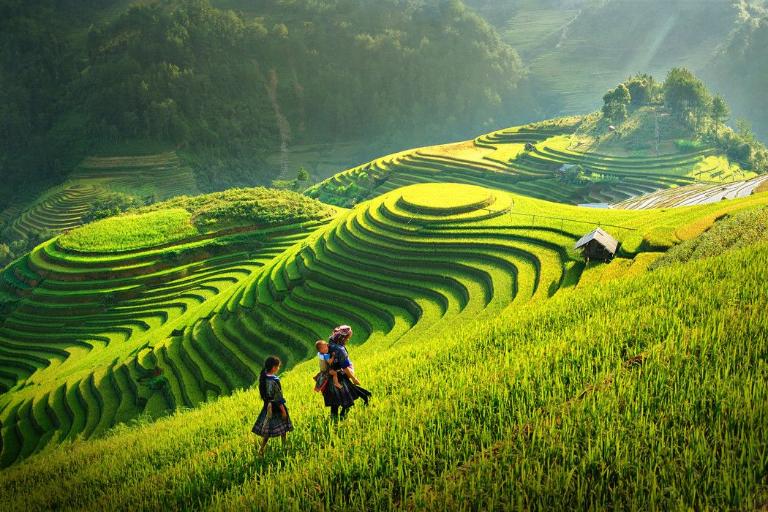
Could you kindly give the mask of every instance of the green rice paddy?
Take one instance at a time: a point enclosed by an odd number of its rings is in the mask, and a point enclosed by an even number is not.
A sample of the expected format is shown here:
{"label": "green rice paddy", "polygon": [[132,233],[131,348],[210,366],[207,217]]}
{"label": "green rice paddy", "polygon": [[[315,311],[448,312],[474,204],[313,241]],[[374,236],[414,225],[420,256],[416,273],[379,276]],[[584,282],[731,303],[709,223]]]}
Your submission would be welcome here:
{"label": "green rice paddy", "polygon": [[[462,143],[420,148],[383,157],[336,175],[307,190],[307,194],[322,201],[343,206],[349,206],[406,185],[433,182],[464,183],[513,192],[533,197],[569,204],[598,203],[613,204],[652,192],[691,185],[708,186],[753,178],[755,174],[744,170],[711,147],[705,147],[693,152],[676,152],[656,154],[647,151],[640,155],[629,155],[610,144],[595,147],[586,143],[579,130],[584,118],[572,117],[536,124],[499,130]],[[585,174],[578,183],[562,179],[561,172],[570,166],[579,166]]]}
{"label": "green rice paddy", "polygon": [[[309,383],[317,365],[312,361],[295,366],[281,378],[296,429],[286,453],[275,444],[261,460],[248,431],[261,403],[254,388],[154,422],[121,427],[101,439],[63,444],[3,471],[0,496],[8,509],[205,509],[320,510],[343,506],[369,510],[394,509],[660,509],[757,509],[766,499],[762,470],[766,463],[766,331],[768,248],[764,243],[716,257],[602,285],[563,291],[543,303],[516,304],[499,312],[444,323],[445,329],[405,336],[396,343],[384,340],[351,348],[359,376],[377,394],[371,407],[357,407],[343,424],[329,432],[326,413]],[[18,410],[32,414],[39,409],[33,405]]]}
{"label": "green rice paddy", "polygon": [[277,353],[289,368],[312,356],[314,339],[322,338],[341,318],[355,329],[357,342],[386,349],[401,340],[431,336],[445,326],[553,297],[560,289],[577,286],[583,276],[592,274],[572,248],[578,238],[598,225],[607,229],[623,244],[610,272],[613,278],[639,273],[648,266],[645,254],[655,254],[702,232],[722,215],[767,203],[764,196],[688,208],[637,211],[579,208],[466,184],[419,184],[395,190],[331,218],[326,215],[310,221],[205,233],[177,229],[190,229],[189,210],[171,208],[105,219],[43,244],[2,273],[4,289],[19,299],[0,327],[0,417],[4,441],[0,460],[5,466],[63,440],[97,437],[111,427],[141,415],[155,417],[252,387],[264,356]]}
{"label": "green rice paddy", "polygon": [[[65,233],[42,244],[0,273],[0,466],[0,504],[11,509],[209,509],[319,510],[352,506],[361,509],[756,509],[768,496],[761,469],[766,466],[765,314],[768,249],[760,235],[768,194],[758,192],[766,180],[748,174],[711,148],[656,154],[632,154],[585,142],[576,117],[501,130],[468,141],[405,151],[345,171],[299,195],[264,189],[239,189],[203,196],[183,196],[75,229],[78,222],[60,202],[41,200],[69,223]],[[358,407],[331,437],[320,397],[312,392],[314,341],[342,322],[354,327],[352,354],[359,375],[376,397],[370,408]],[[248,429],[261,404],[253,387],[265,356],[275,354],[283,359],[283,383],[295,425],[291,449],[258,459]],[[118,158],[90,159],[58,194],[99,193],[86,174],[126,185],[151,166],[156,174],[177,164],[169,154],[132,162]],[[611,263],[585,262],[573,244],[597,226],[620,241]],[[737,218],[758,222],[740,243],[718,244]],[[706,257],[687,262],[674,256],[689,247],[705,247]],[[562,180],[563,167],[581,166],[587,181]],[[612,204],[612,208],[580,208],[583,202]],[[332,208],[311,198],[350,208]]]}
{"label": "green rice paddy", "polygon": [[91,157],[85,159],[70,175],[65,183],[46,192],[30,204],[17,204],[0,213],[0,218],[8,223],[7,236],[14,239],[26,239],[37,233],[57,233],[67,231],[80,225],[92,202],[111,192],[123,192],[137,197],[161,200],[183,194],[193,194],[198,191],[192,170],[182,164],[174,151],[152,155],[138,156]]}

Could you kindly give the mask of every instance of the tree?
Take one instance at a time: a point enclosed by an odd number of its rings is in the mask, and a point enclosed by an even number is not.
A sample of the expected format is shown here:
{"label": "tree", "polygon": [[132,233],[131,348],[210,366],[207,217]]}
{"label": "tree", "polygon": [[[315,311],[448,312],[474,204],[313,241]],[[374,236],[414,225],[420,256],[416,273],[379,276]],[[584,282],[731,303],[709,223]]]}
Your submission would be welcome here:
{"label": "tree", "polygon": [[688,70],[684,68],[673,68],[668,74],[663,87],[665,106],[680,119],[685,120],[693,116],[694,128],[698,127],[704,115],[709,113],[712,100],[709,93],[703,83]]}
{"label": "tree", "polygon": [[2,269],[6,264],[10,262],[12,254],[9,246],[4,243],[0,243],[0,269]]}
{"label": "tree", "polygon": [[632,98],[628,88],[624,84],[620,84],[616,88],[609,91],[603,96],[604,105],[602,109],[603,114],[606,119],[611,122],[619,123],[625,120],[628,114],[627,107],[630,103]]}
{"label": "tree", "polygon": [[722,95],[717,95],[712,100],[711,113],[711,117],[714,124],[715,132],[718,131],[720,124],[724,123],[728,118],[730,114],[729,106]]}
{"label": "tree", "polygon": [[631,97],[631,105],[633,108],[637,108],[641,106],[650,104],[652,102],[656,86],[656,84],[652,76],[647,74],[639,74],[629,78],[624,84],[627,88]]}
{"label": "tree", "polygon": [[309,174],[305,168],[304,167],[300,167],[297,173],[296,180],[298,182],[308,182],[310,178]]}
{"label": "tree", "polygon": [[737,120],[736,125],[736,129],[737,133],[745,142],[750,143],[755,143],[756,139],[750,124],[747,120],[742,118]]}

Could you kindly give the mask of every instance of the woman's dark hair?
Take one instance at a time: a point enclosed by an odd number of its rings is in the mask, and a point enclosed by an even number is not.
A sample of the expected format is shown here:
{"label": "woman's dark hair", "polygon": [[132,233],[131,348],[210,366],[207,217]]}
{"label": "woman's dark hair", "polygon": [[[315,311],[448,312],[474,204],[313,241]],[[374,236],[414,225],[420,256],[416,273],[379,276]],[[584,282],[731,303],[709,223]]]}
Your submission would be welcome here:
{"label": "woman's dark hair", "polygon": [[259,392],[262,400],[266,401],[266,376],[267,372],[276,366],[281,364],[280,359],[276,356],[270,356],[265,359],[264,366],[260,374],[259,379]]}

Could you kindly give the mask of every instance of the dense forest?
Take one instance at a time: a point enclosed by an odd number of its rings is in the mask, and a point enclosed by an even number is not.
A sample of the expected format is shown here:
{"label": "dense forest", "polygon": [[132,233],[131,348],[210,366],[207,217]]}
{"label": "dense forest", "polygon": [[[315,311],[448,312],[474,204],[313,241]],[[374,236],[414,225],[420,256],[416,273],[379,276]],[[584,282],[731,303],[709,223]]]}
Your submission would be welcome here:
{"label": "dense forest", "polygon": [[[0,172],[20,178],[58,179],[84,152],[128,140],[144,140],[227,159],[247,158],[256,163],[248,171],[255,183],[270,177],[254,176],[261,153],[287,140],[317,142],[396,136],[403,141],[434,140],[501,122],[494,117],[509,109],[515,86],[523,74],[518,56],[488,24],[458,1],[375,0],[222,2],[221,9],[204,0],[166,0],[130,6],[100,4],[102,11],[75,9],[65,2],[3,0],[0,9],[0,63],[2,73]],[[204,188],[222,188],[233,184],[222,174]]]}

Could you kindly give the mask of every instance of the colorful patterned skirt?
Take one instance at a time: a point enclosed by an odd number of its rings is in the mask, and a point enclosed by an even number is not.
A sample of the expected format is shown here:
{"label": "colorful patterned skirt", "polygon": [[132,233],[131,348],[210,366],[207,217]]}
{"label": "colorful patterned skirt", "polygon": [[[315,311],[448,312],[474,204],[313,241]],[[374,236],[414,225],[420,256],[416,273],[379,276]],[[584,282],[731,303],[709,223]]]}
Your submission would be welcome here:
{"label": "colorful patterned skirt", "polygon": [[293,427],[287,406],[284,406],[286,410],[286,416],[284,419],[278,406],[273,406],[271,418],[267,419],[267,405],[265,404],[254,425],[252,428],[252,432],[257,435],[263,437],[276,437],[281,436],[293,430]]}

